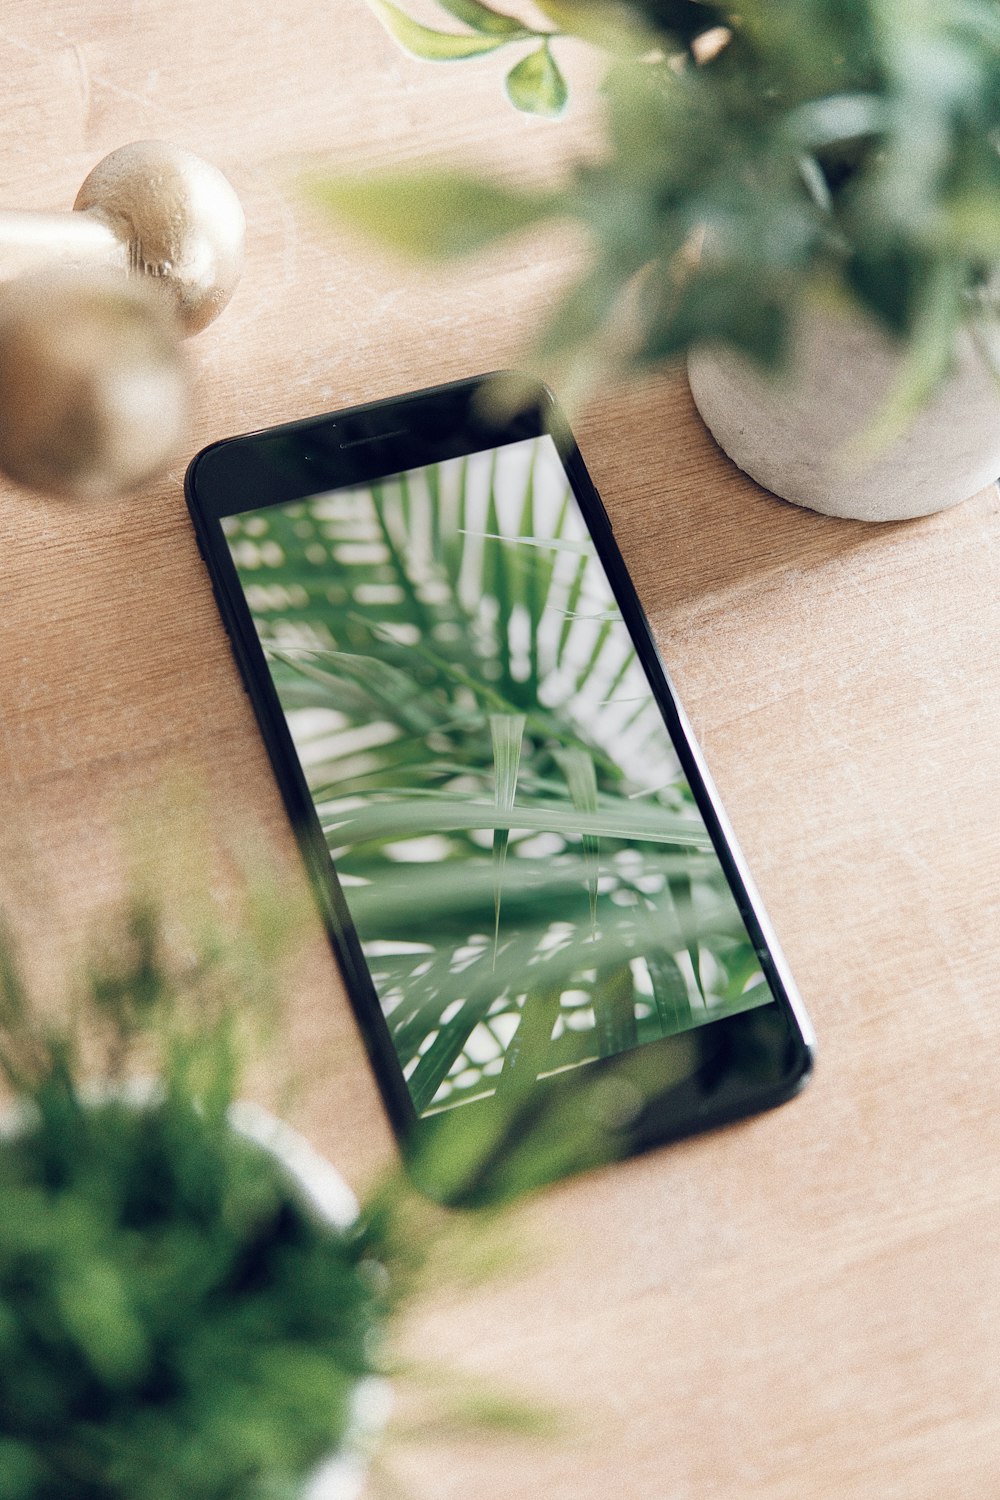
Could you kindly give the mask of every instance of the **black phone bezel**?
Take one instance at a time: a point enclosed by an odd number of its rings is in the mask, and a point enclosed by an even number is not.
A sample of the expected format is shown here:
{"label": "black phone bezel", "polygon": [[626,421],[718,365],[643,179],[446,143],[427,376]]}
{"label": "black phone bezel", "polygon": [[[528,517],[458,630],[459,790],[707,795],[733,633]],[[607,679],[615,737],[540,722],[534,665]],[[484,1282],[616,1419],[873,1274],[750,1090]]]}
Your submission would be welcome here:
{"label": "black phone bezel", "polygon": [[[497,372],[221,440],[198,452],[186,471],[185,492],[198,543],[242,682],[251,700],[392,1126],[405,1157],[416,1160],[431,1126],[415,1113],[364,956],[336,875],[221,527],[222,518],[397,474],[436,461],[547,433],[552,437],[751,938],[775,1000],[757,1009],[706,1023],[698,1031],[713,1033],[706,1057],[726,1058],[728,1041],[749,1024],[742,1018],[773,1010],[785,1031],[775,1037],[783,1058],[773,1076],[704,1089],[694,1075],[617,1129],[613,1155],[625,1155],[771,1107],[790,1098],[802,1087],[812,1068],[814,1043],[811,1027],[613,536],[610,521],[569,428],[548,388],[533,382],[526,400],[524,378]],[[591,1077],[606,1068],[628,1070],[630,1053],[583,1065]],[[670,1037],[638,1047],[648,1071],[650,1054],[662,1048],[664,1060],[679,1038]],[[521,394],[512,412],[511,388]]]}

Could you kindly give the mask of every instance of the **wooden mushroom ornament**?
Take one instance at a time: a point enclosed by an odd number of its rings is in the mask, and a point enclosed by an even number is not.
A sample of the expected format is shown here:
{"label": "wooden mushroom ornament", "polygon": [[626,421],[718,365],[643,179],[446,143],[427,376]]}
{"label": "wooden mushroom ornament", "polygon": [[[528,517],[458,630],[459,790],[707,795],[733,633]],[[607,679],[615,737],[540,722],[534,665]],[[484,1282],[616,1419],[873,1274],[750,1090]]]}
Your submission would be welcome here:
{"label": "wooden mushroom ornament", "polygon": [[0,469],[20,484],[71,498],[127,493],[168,464],[183,437],[188,405],[188,373],[178,340],[209,324],[230,300],[242,270],[245,218],[235,191],[220,171],[189,151],[164,142],[146,141],[122,147],[103,159],[84,180],[71,213],[0,212],[0,388]]}

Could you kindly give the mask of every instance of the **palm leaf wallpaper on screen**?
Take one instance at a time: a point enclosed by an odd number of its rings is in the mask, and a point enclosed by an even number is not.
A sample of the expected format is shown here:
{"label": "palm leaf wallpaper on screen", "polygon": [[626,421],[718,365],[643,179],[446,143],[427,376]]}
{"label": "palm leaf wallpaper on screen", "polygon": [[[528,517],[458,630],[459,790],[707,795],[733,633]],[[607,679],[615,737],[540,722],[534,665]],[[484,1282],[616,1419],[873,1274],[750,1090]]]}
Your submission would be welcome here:
{"label": "palm leaf wallpaper on screen", "polygon": [[550,439],[542,438],[446,462],[385,481],[226,519],[225,533],[418,1112],[451,1105],[767,1001],[769,991]]}

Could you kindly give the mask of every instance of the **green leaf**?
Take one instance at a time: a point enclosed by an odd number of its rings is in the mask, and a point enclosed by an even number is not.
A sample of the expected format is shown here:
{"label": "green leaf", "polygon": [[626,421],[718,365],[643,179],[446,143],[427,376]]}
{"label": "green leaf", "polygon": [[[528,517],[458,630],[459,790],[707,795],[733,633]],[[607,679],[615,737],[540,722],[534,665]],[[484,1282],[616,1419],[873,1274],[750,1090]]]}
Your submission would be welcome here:
{"label": "green leaf", "polygon": [[699,994],[704,1000],[705,994],[701,971],[701,957],[696,932],[691,922],[691,915],[694,909],[691,881],[687,872],[668,877],[668,885],[680,926],[689,934],[687,945],[688,955]]}
{"label": "green leaf", "polygon": [[517,188],[456,172],[436,170],[354,178],[314,177],[304,182],[305,191],[322,207],[331,211],[339,221],[370,235],[395,251],[431,261],[473,253],[508,235],[519,232],[560,211],[561,198],[553,192]]}
{"label": "green leaf", "polygon": [[560,803],[537,800],[502,813],[493,803],[467,801],[444,795],[434,801],[419,799],[389,803],[372,803],[365,807],[322,815],[321,820],[332,848],[371,842],[394,841],[431,834],[476,829],[493,829],[499,826],[627,840],[632,839],[711,851],[711,839],[700,820],[681,818],[660,808],[633,802],[586,813]]}
{"label": "green leaf", "polygon": [[[658,38],[638,13],[641,8],[603,3],[603,0],[539,0],[538,7],[560,32],[579,38],[608,52],[639,55],[655,45]],[[713,23],[708,19],[701,29],[705,29]]]}
{"label": "green leaf", "polygon": [[445,1419],[450,1418],[455,1430],[463,1436],[469,1436],[470,1430],[490,1434],[507,1434],[549,1437],[560,1429],[551,1412],[505,1393],[461,1392],[445,1408]]}
{"label": "green leaf", "polygon": [[[514,804],[524,731],[526,721],[524,715],[495,714],[490,716],[490,729],[493,749],[496,805],[501,812],[509,815]],[[493,838],[494,886],[494,960],[498,945],[503,874],[510,832],[509,822],[507,826],[494,828]]]}
{"label": "green leaf", "polygon": [[334,708],[338,707],[344,677],[362,687],[371,701],[387,711],[393,711],[397,720],[405,727],[418,732],[429,732],[440,722],[432,712],[428,712],[423,693],[411,677],[372,655],[306,648],[297,648],[300,653],[272,646],[266,651],[269,659],[282,663],[298,675],[325,690],[308,702]]}
{"label": "green leaf", "polygon": [[598,338],[611,320],[622,294],[621,267],[616,263],[612,265],[603,260],[589,269],[560,296],[552,312],[547,318],[537,338],[537,348],[543,356],[562,355],[568,350],[587,346]]}
{"label": "green leaf", "polygon": [[731,265],[701,266],[671,297],[667,295],[651,319],[646,334],[643,356],[654,361],[676,358],[695,343],[719,341],[740,350],[766,368],[778,367],[787,352],[790,320],[790,299],[785,289],[761,266]]}
{"label": "green leaf", "polygon": [[437,61],[458,60],[490,53],[511,39],[507,34],[497,36],[463,35],[436,31],[415,21],[387,0],[368,0],[368,4],[388,32],[405,51],[419,59]]}
{"label": "green leaf", "polygon": [[77,1349],[100,1379],[113,1386],[126,1383],[137,1376],[149,1354],[147,1340],[139,1316],[129,1297],[125,1276],[113,1260],[94,1257],[88,1261],[84,1256],[54,1281],[53,1294],[66,1330]]}
{"label": "green leaf", "polygon": [[[521,563],[520,582],[522,599],[529,612],[531,627],[529,641],[529,672],[527,688],[531,701],[537,701],[539,684],[538,636],[554,566],[555,554],[529,550],[525,555],[519,551],[513,554]],[[535,471],[538,449],[533,449],[518,526],[519,534],[533,536],[536,530],[535,519]],[[565,501],[557,531],[561,528],[562,516],[565,512]]]}
{"label": "green leaf", "polygon": [[[351,862],[350,873],[368,877],[368,884],[350,888],[351,910],[363,939],[390,931],[416,941],[426,935],[429,910],[435,912],[435,922],[466,923],[469,931],[493,900],[494,874],[491,863],[458,859],[420,866],[420,880],[413,880],[412,873],[399,875],[377,862]],[[516,913],[519,925],[537,924],[544,930],[556,908],[576,909],[578,893],[591,877],[588,860],[565,854],[551,863],[525,859],[510,859],[505,867],[503,893],[505,908]],[[712,856],[666,851],[656,846],[643,852],[635,878],[656,880],[694,870],[702,878],[711,878],[717,867]]]}
{"label": "green leaf", "polygon": [[0,1437],[0,1500],[28,1500],[42,1492],[45,1481],[44,1465],[35,1447],[29,1443],[6,1437]]}
{"label": "green leaf", "polygon": [[565,615],[559,638],[556,655],[556,664],[561,666],[572,628],[574,618],[578,608],[590,561],[589,555],[581,555],[568,593]]}
{"label": "green leaf", "polygon": [[547,41],[514,66],[507,75],[505,82],[506,93],[512,104],[523,112],[550,117],[558,117],[565,109],[568,97],[566,82],[551,54]]}
{"label": "green leaf", "polygon": [[514,600],[511,587],[510,550],[507,541],[501,533],[496,498],[496,481],[497,453],[491,461],[489,494],[482,560],[481,584],[483,595],[493,596],[497,602],[497,615],[496,630],[498,657],[502,673],[502,690],[508,698],[512,696],[515,688],[511,672],[510,624]]}
{"label": "green leaf", "polygon": [[654,1003],[664,1036],[676,1034],[691,1025],[691,1007],[688,986],[674,957],[669,952],[654,952],[646,954],[646,960],[653,987]]}
{"label": "green leaf", "polygon": [[[411,572],[411,568],[393,533],[387,512],[387,489],[380,483],[373,483],[371,489],[373,505],[380,533],[392,564],[395,579],[403,590],[409,605],[412,619],[419,622],[420,632],[427,633],[433,624],[431,615],[421,598]],[[409,488],[406,474],[399,478],[399,512],[402,518],[402,531],[405,537],[409,532]]]}
{"label": "green leaf", "polygon": [[523,1002],[519,1023],[505,1054],[498,1087],[505,1093],[513,1086],[521,1084],[529,1086],[534,1083],[545,1064],[556,1022],[560,1014],[561,990],[556,986],[528,993]]}
{"label": "green leaf", "polygon": [[533,34],[516,18],[493,9],[477,0],[438,0],[439,6],[480,34],[508,39],[521,39]]}
{"label": "green leaf", "polygon": [[[625,981],[621,972],[651,944],[661,951],[665,941],[672,947],[681,945],[690,934],[676,927],[662,906],[621,917],[612,907],[596,948],[573,941],[539,951],[539,929],[530,929],[503,943],[495,965],[486,950],[468,964],[446,992],[427,996],[427,1004],[404,1023],[406,1034],[396,1032],[395,1041],[401,1057],[412,1057],[415,1047],[419,1047],[419,1062],[407,1080],[418,1112],[427,1106],[462,1052],[475,1026],[486,1018],[499,998],[525,992],[530,995],[579,986],[596,960],[602,969],[593,994],[605,987],[610,976],[619,975],[598,1002],[604,1008],[604,1036],[610,1051],[613,1034],[624,1040],[635,1022],[634,999],[623,1005]],[[704,902],[697,914],[690,913],[691,930],[704,939],[736,936],[741,922],[729,892],[723,897]],[[463,1002],[443,1024],[439,1015],[457,999]],[[424,981],[420,977],[407,989],[412,1000]],[[433,1034],[430,1046],[420,1045]],[[710,1019],[707,1010],[699,1019]]]}
{"label": "green leaf", "polygon": [[600,1057],[614,1056],[635,1046],[638,1040],[636,1026],[633,978],[630,967],[627,963],[600,973],[592,995]]}
{"label": "green leaf", "polygon": [[809,101],[791,112],[785,123],[789,138],[800,141],[805,152],[813,153],[874,136],[885,129],[890,116],[885,101],[872,94],[840,94]]}
{"label": "green leaf", "polygon": [[[598,809],[598,786],[593,758],[583,746],[576,745],[554,750],[553,754],[565,777],[573,806],[583,812],[596,813]],[[592,932],[596,930],[599,869],[599,839],[586,833],[582,839],[583,850],[588,867],[588,883]]]}
{"label": "green leaf", "polygon": [[918,307],[910,333],[910,343],[895,384],[873,420],[847,447],[847,456],[858,459],[880,454],[904,433],[916,414],[929,400],[948,372],[953,362],[956,333],[964,315],[963,280],[960,270],[945,260],[928,270],[919,292]]}

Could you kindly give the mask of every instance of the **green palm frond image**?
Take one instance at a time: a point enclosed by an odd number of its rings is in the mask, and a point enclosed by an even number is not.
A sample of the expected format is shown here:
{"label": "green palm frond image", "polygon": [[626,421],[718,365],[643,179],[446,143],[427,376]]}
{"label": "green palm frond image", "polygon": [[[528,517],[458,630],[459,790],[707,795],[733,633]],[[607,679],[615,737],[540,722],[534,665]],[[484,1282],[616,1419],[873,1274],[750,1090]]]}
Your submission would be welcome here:
{"label": "green palm frond image", "polygon": [[602,569],[549,438],[446,462],[381,482],[227,519],[226,535],[417,1110],[437,1109],[676,1032],[768,999],[754,953]]}
{"label": "green palm frond image", "polygon": [[506,815],[503,820],[498,816],[493,830],[494,892],[494,911],[495,917],[493,953],[495,966],[498,944],[504,868],[510,835],[510,823],[513,813],[525,723],[525,715],[493,714],[489,719],[494,758],[495,802],[498,815]]}

